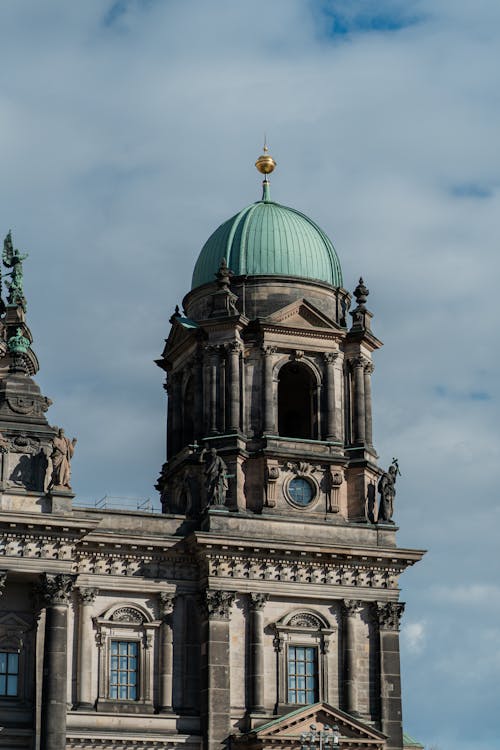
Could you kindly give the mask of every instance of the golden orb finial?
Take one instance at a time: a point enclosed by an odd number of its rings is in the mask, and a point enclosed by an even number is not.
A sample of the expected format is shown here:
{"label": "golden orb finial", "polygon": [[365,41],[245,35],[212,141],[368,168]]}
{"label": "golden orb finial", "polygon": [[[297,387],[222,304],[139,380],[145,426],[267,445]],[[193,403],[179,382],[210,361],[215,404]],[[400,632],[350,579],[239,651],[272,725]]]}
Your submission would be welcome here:
{"label": "golden orb finial", "polygon": [[265,138],[264,143],[263,154],[259,157],[255,163],[255,165],[258,171],[267,176],[269,174],[273,172],[276,166],[276,162],[268,152],[268,148],[267,143]]}

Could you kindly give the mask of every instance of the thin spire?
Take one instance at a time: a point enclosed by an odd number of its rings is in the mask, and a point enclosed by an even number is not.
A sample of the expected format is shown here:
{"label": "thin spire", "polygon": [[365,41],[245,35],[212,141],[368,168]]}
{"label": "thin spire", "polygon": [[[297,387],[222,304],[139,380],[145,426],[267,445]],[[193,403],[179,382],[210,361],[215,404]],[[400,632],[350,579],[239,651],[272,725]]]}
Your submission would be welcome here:
{"label": "thin spire", "polygon": [[266,134],[264,134],[264,142],[263,153],[257,160],[255,164],[258,171],[265,175],[263,182],[263,188],[262,201],[270,201],[270,184],[267,176],[276,168],[276,163],[272,157],[268,152],[267,139]]}

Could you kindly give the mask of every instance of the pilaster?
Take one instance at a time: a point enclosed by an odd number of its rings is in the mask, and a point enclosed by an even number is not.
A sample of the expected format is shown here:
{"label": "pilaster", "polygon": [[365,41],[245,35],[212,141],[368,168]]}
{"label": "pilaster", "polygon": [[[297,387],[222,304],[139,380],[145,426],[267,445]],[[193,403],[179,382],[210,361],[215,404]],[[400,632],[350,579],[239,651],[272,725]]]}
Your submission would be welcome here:
{"label": "pilaster", "polygon": [[401,750],[403,741],[402,731],[401,679],[400,674],[399,633],[401,619],[405,606],[403,602],[375,602],[375,614],[379,632],[379,646],[380,662],[379,667],[380,689],[381,729],[389,738],[387,747]]}
{"label": "pilaster", "polygon": [[45,638],[44,643],[41,714],[41,747],[45,750],[65,750],[66,746],[67,679],[67,651],[68,609],[75,576],[63,574],[56,575],[45,573],[42,576],[40,591],[46,607]]}
{"label": "pilaster", "polygon": [[236,593],[220,590],[209,590],[204,592],[204,615],[205,619],[204,638],[202,644],[202,721],[205,750],[220,750],[224,746],[231,731],[230,712],[230,619],[231,608]]}
{"label": "pilaster", "polygon": [[250,669],[251,691],[251,699],[250,712],[255,713],[264,712],[264,645],[263,641],[264,635],[263,629],[264,623],[263,612],[265,604],[269,599],[269,595],[264,593],[252,593],[249,595],[250,601]]}
{"label": "pilaster", "polygon": [[99,592],[97,588],[80,588],[79,628],[78,677],[78,692],[77,709],[86,710],[93,707],[92,694],[92,661],[94,637],[92,620],[93,608],[96,598]]}

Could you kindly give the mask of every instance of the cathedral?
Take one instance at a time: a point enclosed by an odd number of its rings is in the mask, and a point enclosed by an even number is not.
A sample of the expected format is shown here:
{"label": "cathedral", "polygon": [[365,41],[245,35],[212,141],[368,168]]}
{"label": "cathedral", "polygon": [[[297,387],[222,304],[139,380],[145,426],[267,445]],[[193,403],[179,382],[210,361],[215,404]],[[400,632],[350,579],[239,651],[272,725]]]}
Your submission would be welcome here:
{"label": "cathedral", "polygon": [[47,420],[50,402],[35,382],[39,367],[26,317],[23,276],[26,259],[7,234],[3,249],[7,294],[0,304],[0,748],[12,750],[167,750],[399,750],[423,747],[403,733],[398,631],[405,606],[400,600],[399,574],[422,558],[423,551],[398,547],[394,517],[398,464],[380,468],[372,433],[372,357],[382,344],[373,331],[366,284],[360,278],[352,294],[344,287],[340,262],[331,240],[308,216],[273,201],[269,177],[276,164],[266,148],[255,164],[264,177],[262,197],[221,224],[205,242],[194,267],[191,288],[171,317],[165,345],[156,363],[165,374],[167,452],[157,482],[163,513],[80,508],[71,487],[71,461],[77,442]]}

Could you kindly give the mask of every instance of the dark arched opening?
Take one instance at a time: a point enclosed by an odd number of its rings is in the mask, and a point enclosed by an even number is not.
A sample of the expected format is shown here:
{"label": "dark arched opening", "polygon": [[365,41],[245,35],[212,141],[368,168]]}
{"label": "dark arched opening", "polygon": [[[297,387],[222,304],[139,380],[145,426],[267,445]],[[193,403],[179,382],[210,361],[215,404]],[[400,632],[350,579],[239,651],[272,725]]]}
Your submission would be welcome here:
{"label": "dark arched opening", "polygon": [[315,396],[314,380],[311,372],[306,366],[293,362],[284,365],[279,372],[278,395],[278,430],[280,436],[307,439],[315,439],[315,410],[314,406]]}

